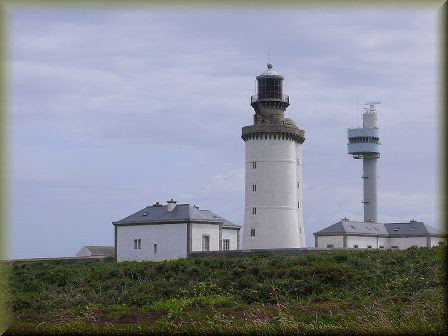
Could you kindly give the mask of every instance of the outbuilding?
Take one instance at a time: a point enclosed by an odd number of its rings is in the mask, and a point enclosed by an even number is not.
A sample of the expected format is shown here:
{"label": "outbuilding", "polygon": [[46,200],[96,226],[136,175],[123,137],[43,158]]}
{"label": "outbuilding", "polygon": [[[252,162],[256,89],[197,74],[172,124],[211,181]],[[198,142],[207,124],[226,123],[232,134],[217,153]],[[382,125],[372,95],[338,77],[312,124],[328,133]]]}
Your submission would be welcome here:
{"label": "outbuilding", "polygon": [[178,204],[172,199],[165,205],[158,203],[148,206],[125,218],[112,223],[115,228],[115,256],[118,261],[161,261],[188,257],[189,253],[199,251],[239,250],[239,232],[241,227],[208,210],[204,210],[194,205],[186,204]]}
{"label": "outbuilding", "polygon": [[114,246],[82,246],[75,256],[79,257],[114,257]]}
{"label": "outbuilding", "polygon": [[411,247],[431,247],[441,245],[445,245],[447,241],[447,235],[440,231],[424,223],[413,220],[409,222],[391,223],[356,222],[345,218],[340,221],[324,229],[314,233],[315,239],[315,246],[321,248],[380,248],[405,249]]}

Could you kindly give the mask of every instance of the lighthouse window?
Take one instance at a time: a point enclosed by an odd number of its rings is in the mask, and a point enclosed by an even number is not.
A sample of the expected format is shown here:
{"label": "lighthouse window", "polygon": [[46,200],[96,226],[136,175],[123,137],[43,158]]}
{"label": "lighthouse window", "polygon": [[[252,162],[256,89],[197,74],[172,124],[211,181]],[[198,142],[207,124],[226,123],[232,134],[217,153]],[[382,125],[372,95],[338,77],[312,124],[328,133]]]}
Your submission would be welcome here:
{"label": "lighthouse window", "polygon": [[255,229],[251,229],[250,234],[250,236],[253,236],[251,237],[255,236]]}
{"label": "lighthouse window", "polygon": [[298,202],[297,205],[298,208],[300,208],[300,202]]}
{"label": "lighthouse window", "polygon": [[252,168],[255,169],[257,168],[257,163],[256,162],[252,162]]}
{"label": "lighthouse window", "polygon": [[252,214],[256,215],[254,214],[256,214],[256,209],[254,206],[252,209]]}
{"label": "lighthouse window", "polygon": [[297,187],[299,190],[299,182],[297,182]]}
{"label": "lighthouse window", "polygon": [[255,185],[251,186],[253,187],[253,191],[255,192],[257,188],[257,186]]}
{"label": "lighthouse window", "polygon": [[269,78],[263,78],[258,80],[258,95],[260,99],[267,98],[283,98],[281,97],[282,89],[282,84],[281,79]]}

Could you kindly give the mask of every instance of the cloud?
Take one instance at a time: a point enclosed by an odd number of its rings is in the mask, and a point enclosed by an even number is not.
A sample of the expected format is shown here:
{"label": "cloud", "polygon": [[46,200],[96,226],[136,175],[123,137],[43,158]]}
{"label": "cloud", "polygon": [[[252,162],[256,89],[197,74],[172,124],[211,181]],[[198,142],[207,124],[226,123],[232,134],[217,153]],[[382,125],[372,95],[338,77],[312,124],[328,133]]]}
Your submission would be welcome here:
{"label": "cloud", "polygon": [[221,192],[230,193],[244,190],[244,169],[237,169],[224,174],[211,176],[211,180],[210,189],[214,192]]}

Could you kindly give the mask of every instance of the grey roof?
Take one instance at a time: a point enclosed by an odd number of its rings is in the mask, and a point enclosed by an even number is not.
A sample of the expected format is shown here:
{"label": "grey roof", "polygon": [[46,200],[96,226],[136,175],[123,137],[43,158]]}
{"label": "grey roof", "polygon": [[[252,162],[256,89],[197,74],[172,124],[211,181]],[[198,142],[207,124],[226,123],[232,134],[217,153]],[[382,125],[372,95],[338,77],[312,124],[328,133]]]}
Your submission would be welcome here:
{"label": "grey roof", "polygon": [[91,252],[92,256],[114,256],[114,246],[83,246],[86,248]]}
{"label": "grey roof", "polygon": [[384,223],[385,227],[389,234],[390,235],[413,235],[417,236],[423,235],[427,236],[428,235],[443,235],[443,232],[432,227],[422,222],[410,221],[412,222],[398,223]]}
{"label": "grey roof", "polygon": [[324,235],[329,234],[357,234],[380,235],[388,235],[388,233],[384,226],[384,224],[367,222],[358,222],[346,220],[342,220],[334,224],[315,233],[316,234],[320,234]]}
{"label": "grey roof", "polygon": [[222,224],[224,228],[231,228],[240,229],[241,227],[208,210],[202,210],[189,204],[177,204],[171,212],[169,212],[166,205],[158,205],[148,206],[127,217],[112,223],[117,225],[130,224],[140,224],[160,222],[166,223],[173,222],[184,222],[195,221]]}
{"label": "grey roof", "polygon": [[414,221],[401,223],[382,223],[360,222],[346,220],[342,220],[313,234],[316,235],[326,235],[349,234],[371,235],[394,236],[418,236],[447,235],[442,232],[422,222],[418,222]]}

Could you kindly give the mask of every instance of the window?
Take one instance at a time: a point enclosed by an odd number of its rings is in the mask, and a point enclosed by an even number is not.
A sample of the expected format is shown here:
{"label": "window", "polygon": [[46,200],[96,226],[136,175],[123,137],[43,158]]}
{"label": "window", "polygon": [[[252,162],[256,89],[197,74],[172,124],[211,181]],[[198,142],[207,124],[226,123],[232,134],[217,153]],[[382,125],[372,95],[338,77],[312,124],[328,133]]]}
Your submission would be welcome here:
{"label": "window", "polygon": [[256,213],[256,209],[254,206],[252,209],[252,214],[255,215]]}
{"label": "window", "polygon": [[257,186],[255,184],[251,187],[253,187],[253,191],[255,192],[257,188]]}
{"label": "window", "polygon": [[355,248],[358,248],[358,245],[356,244],[352,246]]}
{"label": "window", "polygon": [[382,245],[380,245],[379,248],[384,248],[384,246]]}
{"label": "window", "polygon": [[297,205],[298,208],[300,208],[300,202],[298,202]]}
{"label": "window", "polygon": [[141,239],[138,239],[137,243],[138,241],[138,249],[141,249]]}
{"label": "window", "polygon": [[334,248],[334,245],[332,244],[327,244],[327,248]]}
{"label": "window", "polygon": [[223,250],[228,251],[230,248],[230,240],[228,239],[223,239]]}
{"label": "window", "polygon": [[398,246],[391,246],[392,249],[398,249]]}
{"label": "window", "polygon": [[438,242],[439,247],[440,246],[443,246],[447,244],[444,242]]}
{"label": "window", "polygon": [[207,235],[203,235],[202,238],[202,250],[204,251],[208,251],[210,250],[209,243],[209,236]]}
{"label": "window", "polygon": [[297,182],[297,189],[299,189],[299,182]]}
{"label": "window", "polygon": [[153,251],[155,255],[157,252],[157,244],[153,244]]}
{"label": "window", "polygon": [[372,245],[368,245],[367,248],[372,248]]}
{"label": "window", "polygon": [[252,168],[255,169],[257,168],[257,163],[256,162],[252,162]]}
{"label": "window", "polygon": [[251,229],[250,234],[250,236],[254,237],[255,235],[255,229]]}
{"label": "window", "polygon": [[134,249],[137,249],[137,239],[134,239]]}

